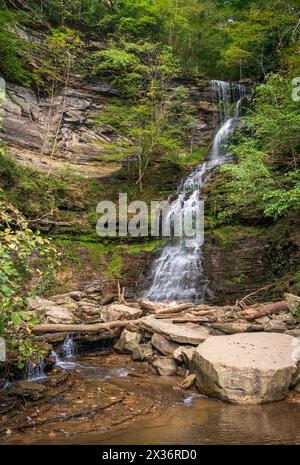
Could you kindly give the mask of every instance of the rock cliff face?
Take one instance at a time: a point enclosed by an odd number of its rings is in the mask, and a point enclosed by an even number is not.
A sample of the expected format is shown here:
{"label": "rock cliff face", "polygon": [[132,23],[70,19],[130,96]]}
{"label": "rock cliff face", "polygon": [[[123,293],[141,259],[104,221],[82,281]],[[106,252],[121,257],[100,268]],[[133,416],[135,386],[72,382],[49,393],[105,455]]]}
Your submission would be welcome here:
{"label": "rock cliff face", "polygon": [[[108,149],[111,144],[123,138],[110,126],[104,125],[100,127],[95,121],[96,116],[100,114],[104,106],[109,103],[111,98],[118,96],[118,92],[107,82],[84,80],[74,77],[70,86],[53,97],[39,97],[33,90],[11,84],[7,84],[7,94],[4,106],[3,125],[3,137],[9,148],[9,153],[23,164],[31,166],[40,171],[54,174],[59,170],[68,167],[83,176],[94,178],[101,178],[106,177],[120,169],[121,164],[110,157]],[[198,123],[186,141],[187,147],[192,148],[210,143],[217,120],[217,109],[213,106],[210,84],[207,80],[201,83],[185,82],[176,82],[173,86],[185,85],[190,93],[186,105],[193,106]]]}
{"label": "rock cliff face", "polygon": [[[78,81],[77,86],[71,87],[52,98],[48,97],[40,98],[31,90],[16,85],[8,84],[6,101],[4,107],[4,139],[9,146],[9,152],[20,162],[28,166],[32,166],[40,171],[54,174],[58,170],[68,167],[83,176],[98,178],[107,176],[118,169],[119,165],[112,163],[107,154],[107,146],[119,137],[111,127],[96,128],[93,118],[102,108],[110,97],[117,95],[116,91],[107,83]],[[106,164],[100,161],[101,156],[107,156]]]}

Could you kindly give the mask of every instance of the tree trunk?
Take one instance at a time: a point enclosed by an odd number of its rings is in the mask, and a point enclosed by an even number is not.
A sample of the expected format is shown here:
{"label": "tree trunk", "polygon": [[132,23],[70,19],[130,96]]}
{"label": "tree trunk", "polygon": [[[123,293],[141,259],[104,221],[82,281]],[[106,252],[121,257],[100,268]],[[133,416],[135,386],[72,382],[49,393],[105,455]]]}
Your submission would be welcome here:
{"label": "tree trunk", "polygon": [[109,329],[126,327],[130,323],[137,324],[142,320],[140,319],[137,320],[131,320],[115,321],[106,323],[92,324],[87,325],[83,324],[82,325],[78,324],[45,324],[37,325],[32,328],[32,334],[58,333],[97,333],[103,330],[109,330]]}
{"label": "tree trunk", "polygon": [[250,321],[257,319],[261,317],[266,316],[273,314],[284,312],[288,311],[288,309],[286,301],[281,301],[276,303],[272,303],[262,306],[250,309],[246,311],[241,313],[241,316],[247,320]]}

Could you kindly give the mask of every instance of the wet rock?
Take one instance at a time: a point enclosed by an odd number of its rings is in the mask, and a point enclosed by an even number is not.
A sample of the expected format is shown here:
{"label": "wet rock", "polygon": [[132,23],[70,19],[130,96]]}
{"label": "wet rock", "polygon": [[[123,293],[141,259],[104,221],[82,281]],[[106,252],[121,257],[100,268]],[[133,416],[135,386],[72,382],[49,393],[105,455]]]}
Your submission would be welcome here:
{"label": "wet rock", "polygon": [[260,325],[248,323],[243,323],[235,322],[233,323],[218,323],[212,324],[212,327],[226,334],[232,334],[248,332],[252,332],[263,331],[263,329]]}
{"label": "wet rock", "polygon": [[174,352],[178,347],[178,345],[170,341],[163,336],[159,334],[154,334],[152,337],[151,342],[152,346],[164,355],[169,356],[173,356]]}
{"label": "wet rock", "polygon": [[137,319],[141,316],[142,312],[140,309],[133,308],[122,304],[113,304],[111,305],[106,307],[101,310],[102,320],[105,322],[115,321],[122,320],[132,320]]}
{"label": "wet rock", "polygon": [[133,332],[126,330],[125,329],[122,333],[120,338],[114,346],[115,349],[121,353],[132,354],[135,348],[140,344],[141,340],[141,334],[137,333],[138,332]]}
{"label": "wet rock", "polygon": [[217,112],[218,110],[217,106],[214,104],[210,102],[206,101],[200,101],[197,106],[199,110],[203,111],[204,112]]}
{"label": "wet rock", "polygon": [[193,354],[192,363],[197,373],[197,386],[201,393],[234,403],[251,404],[256,404],[281,400],[285,398],[297,368],[294,353],[294,338],[286,335],[274,333],[246,333],[227,336],[211,337],[197,348]]}
{"label": "wet rock", "polygon": [[151,359],[152,355],[153,357],[153,351],[152,346],[149,342],[148,344],[142,344],[137,346],[133,349],[132,356],[133,360],[138,360],[142,361]]}
{"label": "wet rock", "polygon": [[13,396],[25,398],[29,400],[37,400],[41,399],[45,397],[47,392],[47,388],[44,386],[40,384],[27,381],[19,381],[19,382],[12,386],[9,392]]}
{"label": "wet rock", "polygon": [[56,375],[52,376],[51,377],[46,383],[48,387],[54,388],[59,386],[65,383],[69,380],[70,375],[68,373],[62,372]]}
{"label": "wet rock", "polygon": [[175,376],[177,373],[177,365],[175,361],[171,359],[162,357],[164,358],[158,358],[152,363],[153,367],[155,367],[160,375],[163,376]]}
{"label": "wet rock", "polygon": [[274,319],[272,319],[265,325],[264,326],[264,330],[267,332],[275,332],[284,333],[287,329],[286,324],[282,321]]}
{"label": "wet rock", "polygon": [[172,341],[176,342],[180,344],[186,344],[197,345],[206,340],[210,335],[210,331],[206,328],[192,323],[182,324],[174,324],[168,320],[158,320],[151,316],[144,319],[141,324],[143,328],[153,333],[157,333],[163,335],[168,339]]}

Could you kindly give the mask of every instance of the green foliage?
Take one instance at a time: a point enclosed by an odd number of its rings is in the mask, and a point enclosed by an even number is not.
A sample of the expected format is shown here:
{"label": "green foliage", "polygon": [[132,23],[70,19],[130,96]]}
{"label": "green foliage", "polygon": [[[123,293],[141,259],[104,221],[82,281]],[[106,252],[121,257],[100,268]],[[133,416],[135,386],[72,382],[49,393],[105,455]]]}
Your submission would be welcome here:
{"label": "green foliage", "polygon": [[117,99],[107,106],[97,119],[98,123],[103,125],[108,124],[113,126],[121,136],[115,143],[110,145],[111,155],[115,158],[127,159],[127,175],[136,177],[142,191],[142,183],[145,172],[153,158],[167,159],[174,162],[184,156],[183,144],[180,140],[195,126],[195,120],[189,109],[183,105],[188,96],[186,89],[180,87],[173,91],[169,89],[171,81],[175,78],[179,71],[178,64],[170,48],[148,43],[135,43],[123,41],[118,48],[114,47],[94,54],[90,63],[94,75],[109,78],[121,91],[123,97],[130,98],[130,104],[123,100]]}
{"label": "green foliage", "polygon": [[45,55],[41,59],[40,65],[33,74],[36,84],[42,89],[48,91],[49,94],[54,95],[57,89],[63,81],[67,86],[69,78],[71,72],[74,72],[79,69],[78,64],[79,58],[83,45],[80,35],[73,29],[66,27],[61,27],[57,29],[52,29],[50,33],[46,36],[46,46],[47,50]]}
{"label": "green foliage", "polygon": [[29,61],[26,43],[17,35],[17,21],[20,20],[20,15],[16,13],[10,12],[7,8],[0,6],[0,57],[1,55],[0,64],[0,73],[5,79],[20,83],[27,83],[30,78],[30,73],[25,69]]}
{"label": "green foliage", "polygon": [[224,217],[234,215],[238,213],[257,216],[261,214],[275,219],[300,209],[300,179],[299,162],[300,136],[299,132],[300,116],[297,103],[292,101],[290,81],[277,74],[270,74],[264,83],[258,87],[253,110],[246,119],[249,131],[232,150],[238,157],[238,163],[234,165],[227,165],[222,168],[222,172],[230,174],[231,180],[223,184],[230,206],[220,214]]}
{"label": "green foliage", "polygon": [[30,314],[24,311],[26,304],[26,298],[35,292],[42,291],[52,278],[55,272],[55,263],[56,251],[50,240],[42,237],[39,233],[35,233],[31,230],[19,211],[5,201],[0,201],[0,331],[0,335],[6,337],[10,348],[17,349],[21,352],[30,346],[33,354],[35,349],[26,340],[30,332],[30,325],[35,323]]}

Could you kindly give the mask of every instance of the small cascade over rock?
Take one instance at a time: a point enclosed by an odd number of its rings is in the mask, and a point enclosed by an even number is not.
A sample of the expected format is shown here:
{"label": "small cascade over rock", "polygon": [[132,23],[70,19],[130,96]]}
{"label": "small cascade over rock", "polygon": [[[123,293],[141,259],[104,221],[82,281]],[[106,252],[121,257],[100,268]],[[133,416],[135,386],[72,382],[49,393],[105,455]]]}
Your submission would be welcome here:
{"label": "small cascade over rock", "polygon": [[[246,86],[239,84],[215,80],[211,82],[213,100],[220,108],[221,125],[214,138],[212,149],[207,160],[201,164],[181,183],[176,200],[172,202],[166,221],[169,221],[175,213],[181,210],[183,215],[194,216],[199,209],[199,202],[202,196],[202,190],[209,178],[214,168],[221,165],[232,161],[228,149],[229,140],[238,125],[244,100],[247,94]],[[203,272],[202,263],[202,246],[198,238],[193,239],[183,238],[179,240],[173,240],[162,249],[160,254],[153,266],[150,289],[143,295],[151,300],[157,301],[172,300],[185,300],[203,303],[210,292],[208,282]]]}
{"label": "small cascade over rock", "polygon": [[44,359],[41,359],[35,364],[31,362],[27,362],[25,372],[25,379],[32,382],[41,380],[46,378],[47,377],[45,373],[45,364]]}
{"label": "small cascade over rock", "polygon": [[73,336],[72,334],[68,334],[62,346],[63,355],[65,359],[73,359],[76,355],[76,345],[74,341]]}

